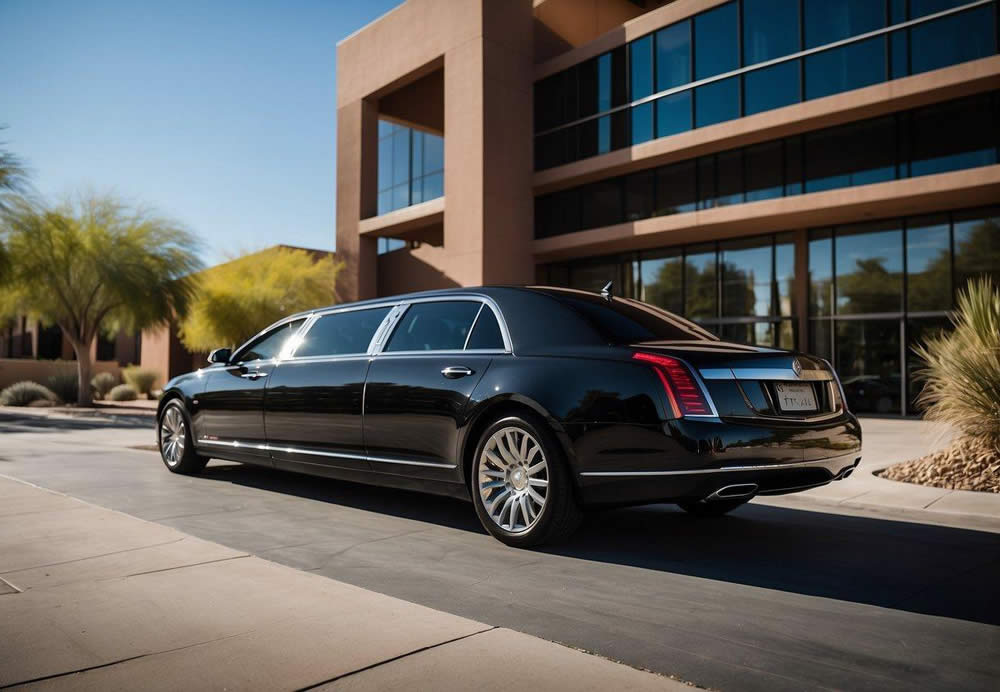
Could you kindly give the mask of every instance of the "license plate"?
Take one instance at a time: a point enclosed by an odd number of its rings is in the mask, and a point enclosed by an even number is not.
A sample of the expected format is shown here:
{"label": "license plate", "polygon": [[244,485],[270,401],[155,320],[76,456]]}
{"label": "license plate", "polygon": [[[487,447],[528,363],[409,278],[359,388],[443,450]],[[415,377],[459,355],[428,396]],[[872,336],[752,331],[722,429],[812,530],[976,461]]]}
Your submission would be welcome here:
{"label": "license plate", "polygon": [[814,389],[811,384],[803,383],[796,383],[774,382],[774,387],[779,408],[783,411],[817,411],[817,406]]}

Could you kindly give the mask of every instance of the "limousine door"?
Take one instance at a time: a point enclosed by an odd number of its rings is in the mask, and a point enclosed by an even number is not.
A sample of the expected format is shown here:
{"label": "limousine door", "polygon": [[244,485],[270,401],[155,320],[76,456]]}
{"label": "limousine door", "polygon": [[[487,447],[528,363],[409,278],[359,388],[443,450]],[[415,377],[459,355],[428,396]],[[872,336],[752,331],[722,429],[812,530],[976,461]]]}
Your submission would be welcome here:
{"label": "limousine door", "polygon": [[275,366],[275,358],[280,354],[286,343],[304,323],[306,319],[297,319],[278,326],[240,349],[225,367],[206,369],[206,386],[195,407],[194,425],[198,446],[210,450],[218,450],[221,457],[270,463],[263,415],[265,390],[269,377]]}
{"label": "limousine door", "polygon": [[272,457],[276,467],[321,474],[323,467],[366,471],[371,469],[366,461],[362,425],[364,387],[370,361],[369,348],[374,336],[393,306],[350,308],[321,315],[307,329],[293,354],[279,363],[270,376],[266,394],[264,421]]}
{"label": "limousine door", "polygon": [[406,309],[383,349],[375,356],[368,373],[365,396],[364,431],[369,460],[374,471],[445,481],[462,480],[456,454],[459,429],[463,422],[470,396],[494,357],[504,352],[504,342],[496,319],[490,307],[478,300],[453,300],[413,303]]}

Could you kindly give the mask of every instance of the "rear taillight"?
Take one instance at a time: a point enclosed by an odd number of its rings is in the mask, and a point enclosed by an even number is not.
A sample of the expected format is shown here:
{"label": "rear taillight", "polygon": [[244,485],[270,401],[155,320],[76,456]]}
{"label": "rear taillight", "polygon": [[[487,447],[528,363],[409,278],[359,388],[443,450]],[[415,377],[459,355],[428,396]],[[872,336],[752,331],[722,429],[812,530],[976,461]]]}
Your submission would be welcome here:
{"label": "rear taillight", "polygon": [[668,401],[675,416],[679,418],[688,415],[712,415],[711,407],[703,392],[685,365],[675,358],[657,354],[639,352],[633,354],[633,359],[651,364],[663,384]]}

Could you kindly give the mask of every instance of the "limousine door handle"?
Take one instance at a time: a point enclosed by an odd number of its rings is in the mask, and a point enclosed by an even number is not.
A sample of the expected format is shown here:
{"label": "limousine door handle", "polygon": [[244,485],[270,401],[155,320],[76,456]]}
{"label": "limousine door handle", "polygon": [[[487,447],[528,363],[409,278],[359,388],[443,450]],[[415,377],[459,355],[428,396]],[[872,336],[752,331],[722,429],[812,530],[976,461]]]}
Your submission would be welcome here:
{"label": "limousine door handle", "polygon": [[240,377],[252,380],[255,380],[265,376],[267,373],[263,372],[259,370],[252,371],[240,373]]}
{"label": "limousine door handle", "polygon": [[473,374],[473,370],[467,367],[461,366],[450,366],[441,370],[441,374],[445,377],[451,379],[455,379]]}

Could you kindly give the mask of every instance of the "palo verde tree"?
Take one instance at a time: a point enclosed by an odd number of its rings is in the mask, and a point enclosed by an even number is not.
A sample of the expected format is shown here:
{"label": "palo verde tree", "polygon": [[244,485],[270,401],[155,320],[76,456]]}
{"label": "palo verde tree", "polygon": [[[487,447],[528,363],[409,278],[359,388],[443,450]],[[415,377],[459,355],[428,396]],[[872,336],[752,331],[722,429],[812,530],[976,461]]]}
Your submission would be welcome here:
{"label": "palo verde tree", "polygon": [[328,254],[284,246],[276,247],[245,255],[202,272],[197,278],[197,293],[186,318],[180,322],[180,338],[186,347],[195,352],[204,352],[219,347],[235,347],[275,321],[288,314],[336,302],[335,282],[342,264]]}
{"label": "palo verde tree", "polygon": [[79,405],[91,403],[90,385],[92,365],[91,348],[99,332],[109,333],[117,329],[138,330],[166,321],[176,314],[184,314],[193,294],[190,274],[200,268],[194,238],[174,222],[126,204],[109,195],[88,194],[54,208],[23,199],[15,200],[0,218],[0,234],[6,247],[8,271],[0,279],[0,315],[31,314],[46,323],[58,325],[76,353],[79,382]]}

